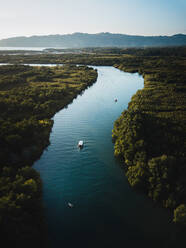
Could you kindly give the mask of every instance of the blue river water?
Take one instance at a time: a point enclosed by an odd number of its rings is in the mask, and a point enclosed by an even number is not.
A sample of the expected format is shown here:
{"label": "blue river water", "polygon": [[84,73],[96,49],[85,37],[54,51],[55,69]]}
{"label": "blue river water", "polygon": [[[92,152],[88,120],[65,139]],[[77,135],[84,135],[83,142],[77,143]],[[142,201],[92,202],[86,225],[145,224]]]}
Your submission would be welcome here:
{"label": "blue river water", "polygon": [[[114,157],[114,147],[111,137],[114,122],[127,107],[132,96],[138,89],[143,88],[143,78],[137,74],[124,73],[112,67],[100,67],[95,67],[98,71],[98,78],[96,83],[79,96],[66,108],[60,111],[53,117],[54,121],[54,125],[50,137],[50,144],[39,160],[35,162],[34,167],[40,174],[43,182],[43,199],[47,221],[49,228],[49,236],[52,248],[65,247],[82,247],[119,247],[170,247],[167,240],[170,240],[173,230],[170,217],[168,212],[161,208],[153,205],[151,201],[142,194],[133,190],[128,183],[121,165]],[[83,140],[85,144],[82,150],[77,149],[77,144],[79,140]],[[68,203],[73,204],[73,207],[69,207]],[[113,101],[117,98],[118,102]]]}

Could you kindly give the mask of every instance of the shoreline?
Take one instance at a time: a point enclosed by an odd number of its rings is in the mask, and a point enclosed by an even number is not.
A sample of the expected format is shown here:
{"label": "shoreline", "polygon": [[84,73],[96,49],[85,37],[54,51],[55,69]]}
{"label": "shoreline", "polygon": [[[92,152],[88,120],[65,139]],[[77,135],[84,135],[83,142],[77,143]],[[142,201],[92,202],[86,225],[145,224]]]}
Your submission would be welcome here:
{"label": "shoreline", "polygon": [[[179,218],[181,205],[182,207],[185,203],[183,196],[186,189],[182,183],[182,179],[184,172],[185,155],[184,154],[184,142],[183,138],[185,135],[185,124],[186,114],[185,110],[186,102],[180,102],[179,99],[184,99],[184,91],[178,89],[185,89],[183,81],[179,82],[175,77],[173,82],[169,75],[173,73],[170,69],[170,61],[164,60],[164,68],[160,67],[159,71],[152,66],[148,69],[143,64],[145,59],[143,57],[139,64],[134,66],[125,64],[119,64],[114,67],[126,72],[137,72],[143,76],[144,80],[144,88],[136,92],[129,103],[128,107],[115,122],[113,132],[113,139],[115,142],[115,156],[122,157],[126,166],[126,175],[131,186],[141,190],[156,202],[173,211],[174,210],[173,222],[180,224],[184,224],[184,218]],[[182,187],[183,193],[177,192],[176,187]],[[162,78],[162,70],[166,76]],[[177,168],[178,164],[180,165],[179,172]],[[179,131],[175,130],[178,125]],[[167,78],[172,81],[167,81]]]}
{"label": "shoreline", "polygon": [[[0,229],[5,240],[9,235],[9,243],[22,246],[29,242],[30,246],[40,247],[47,244],[46,237],[46,228],[42,208],[42,183],[39,174],[31,167],[36,160],[38,160],[43,152],[49,144],[49,139],[53,123],[52,117],[60,110],[68,106],[75,98],[89,87],[97,81],[97,71],[91,68],[84,66],[79,67],[73,66],[56,67],[54,68],[31,67],[20,65],[9,66],[0,67],[1,75],[8,72],[13,73],[15,79],[12,82],[8,77],[7,81],[3,80],[0,85],[1,89],[0,94],[0,105],[5,104],[4,109],[1,114],[1,154],[1,175],[0,182],[7,181],[6,185],[0,188],[1,192],[0,202],[1,210],[1,222]],[[14,225],[16,225],[17,233],[11,231]],[[18,79],[26,76],[25,81]],[[9,99],[5,103],[3,98]],[[10,120],[7,121],[6,115]]]}

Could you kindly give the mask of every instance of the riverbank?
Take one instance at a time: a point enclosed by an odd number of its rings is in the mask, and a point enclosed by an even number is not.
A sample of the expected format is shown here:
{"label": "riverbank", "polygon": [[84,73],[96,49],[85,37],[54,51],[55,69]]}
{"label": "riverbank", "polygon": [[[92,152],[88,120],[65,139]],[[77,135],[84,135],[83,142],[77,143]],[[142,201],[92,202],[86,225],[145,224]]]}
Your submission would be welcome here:
{"label": "riverbank", "polygon": [[[45,206],[45,212],[49,228],[49,236],[51,240],[51,247],[60,247],[61,243],[65,247],[114,247],[121,248],[123,245],[133,247],[139,246],[147,248],[151,243],[151,247],[160,247],[164,248],[168,246],[174,238],[175,231],[173,226],[170,222],[170,215],[163,209],[159,207],[155,207],[149,199],[130,187],[126,178],[122,167],[118,160],[114,158],[114,149],[111,136],[113,125],[115,120],[127,106],[133,94],[139,89],[143,89],[143,78],[137,74],[125,73],[113,67],[102,67],[96,67],[98,71],[98,78],[96,83],[81,96],[78,96],[69,107],[58,112],[54,118],[54,124],[50,138],[51,144],[38,161],[34,162],[34,168],[38,171],[41,176],[43,184],[43,202]],[[85,146],[82,150],[78,149],[76,144],[81,138],[84,142]],[[72,203],[74,207],[69,209],[68,202]],[[113,101],[116,96],[118,101]]]}
{"label": "riverbank", "polygon": [[2,236],[7,244],[15,245],[21,247],[25,245],[31,247],[40,247],[47,244],[46,239],[45,221],[43,216],[42,195],[42,184],[39,174],[32,168],[30,168],[34,161],[40,157],[43,151],[49,144],[49,137],[53,124],[51,119],[56,112],[65,107],[72,102],[75,97],[96,81],[97,77],[97,71],[85,66],[80,66],[46,67],[35,67],[19,65],[0,66],[0,108],[1,112],[0,123],[0,170],[1,174],[0,181],[0,228]]}
{"label": "riverbank", "polygon": [[115,155],[121,157],[126,169],[126,175],[131,186],[137,188],[141,189],[156,202],[160,203],[165,207],[174,211],[173,222],[181,224],[186,224],[186,186],[185,182],[186,172],[185,166],[186,162],[186,102],[186,61],[185,57],[179,56],[160,56],[151,57],[139,56],[132,56],[125,61],[114,66],[118,69],[129,72],[138,72],[144,76],[144,88],[136,93],[129,104],[127,110],[123,112],[114,125],[113,134],[113,138],[115,142]]}
{"label": "riverbank", "polygon": [[[137,72],[144,76],[145,87],[134,95],[128,109],[115,124],[113,138],[116,139],[115,150],[116,155],[120,155],[127,165],[127,176],[131,185],[145,191],[155,202],[159,202],[172,210],[175,209],[174,221],[184,223],[185,219],[185,142],[185,57],[185,48],[171,48],[167,49],[129,49],[109,50],[109,55],[104,49],[93,55],[89,54],[84,54],[28,56],[0,56],[0,62],[15,63],[69,63],[104,65],[111,65],[123,71],[132,72]],[[18,152],[21,145],[26,147],[24,152],[19,154],[23,159],[27,159],[27,164],[31,165],[33,160],[37,159],[48,144],[48,139],[53,123],[50,119],[56,111],[66,106],[61,100],[61,94],[69,91],[69,77],[78,78],[78,82],[85,79],[87,74],[76,73],[71,71],[73,67],[66,67],[67,71],[62,73],[53,69],[41,70],[37,67],[31,71],[25,67],[19,71],[10,69],[1,72],[2,77],[1,84],[2,99],[1,104],[1,112],[14,117],[10,119],[6,118],[6,122],[3,126],[5,118],[1,120],[1,135],[7,134],[10,129],[11,135],[5,140],[1,139],[2,176],[1,181],[1,207],[3,216],[13,216],[13,220],[4,218],[1,226],[10,223],[7,230],[3,228],[2,232],[5,237],[9,236],[10,229],[12,234],[17,227],[15,223],[24,223],[17,217],[26,210],[32,211],[37,204],[29,200],[37,197],[41,200],[40,185],[40,179],[30,167],[16,173],[18,169],[25,165],[14,152],[10,154],[6,148],[6,143]],[[22,225],[22,229],[13,234],[16,240],[19,232],[25,233],[27,238],[28,233],[32,234],[34,229],[36,239],[41,230],[31,228],[27,225]],[[75,82],[70,87],[72,94],[63,95],[63,100],[72,101],[74,92],[78,95],[82,90],[75,87]],[[17,86],[24,88],[27,82],[31,82],[29,90],[25,89],[24,93],[15,90]],[[31,222],[38,221],[38,217],[34,220],[33,215],[23,215]],[[7,158],[11,161],[16,161],[13,171],[7,162]],[[38,113],[39,118],[31,118],[30,113]],[[8,102],[9,89],[13,94],[13,98]],[[24,143],[24,139],[19,138],[24,134],[28,143]],[[34,139],[34,146],[26,146]],[[22,111],[27,117],[22,121]],[[29,101],[22,101],[23,97],[28,97]],[[28,202],[22,210],[23,202]],[[32,160],[31,153],[36,157]],[[65,72],[72,72],[72,76]],[[114,85],[114,78],[110,86]],[[35,85],[39,86],[35,92]],[[20,110],[16,112],[19,104]],[[52,96],[52,102],[48,101]],[[22,208],[16,208],[17,204]],[[11,77],[6,77],[9,73]],[[83,87],[87,87],[86,82]],[[37,93],[42,91],[42,95]],[[112,94],[109,100],[113,98]]]}

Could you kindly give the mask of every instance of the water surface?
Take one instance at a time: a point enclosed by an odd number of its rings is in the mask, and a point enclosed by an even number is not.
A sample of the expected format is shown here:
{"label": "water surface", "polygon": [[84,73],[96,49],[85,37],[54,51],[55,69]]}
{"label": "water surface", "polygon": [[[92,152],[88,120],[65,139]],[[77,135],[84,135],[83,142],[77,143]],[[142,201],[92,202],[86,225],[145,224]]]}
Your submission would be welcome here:
{"label": "water surface", "polygon": [[[63,247],[67,248],[76,247],[123,247],[166,247],[167,242],[170,238],[171,232],[170,217],[165,210],[154,206],[146,197],[130,188],[121,165],[113,156],[114,152],[111,137],[111,133],[114,121],[119,117],[122,111],[126,108],[131,97],[138,89],[143,88],[143,78],[137,74],[131,74],[122,72],[112,67],[94,67],[98,69],[98,80],[94,85],[85,91],[83,95],[79,96],[66,108],[57,113],[54,117],[54,124],[50,138],[51,144],[34,166],[40,172],[43,183],[43,198],[52,248]],[[84,148],[80,151],[77,147],[78,140],[84,140],[85,144]],[[72,203],[74,207],[70,209],[68,202]],[[118,99],[117,103],[114,102],[114,98]]]}

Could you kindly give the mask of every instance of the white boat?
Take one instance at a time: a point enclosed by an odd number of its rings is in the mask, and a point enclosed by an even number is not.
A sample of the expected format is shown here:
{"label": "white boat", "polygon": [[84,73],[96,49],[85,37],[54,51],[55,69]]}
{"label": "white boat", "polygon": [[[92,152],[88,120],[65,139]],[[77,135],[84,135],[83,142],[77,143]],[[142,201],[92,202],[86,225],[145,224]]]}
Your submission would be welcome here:
{"label": "white boat", "polygon": [[69,202],[68,201],[68,206],[72,208],[73,206],[73,204]]}
{"label": "white boat", "polygon": [[115,100],[116,103],[118,101],[116,97]]}
{"label": "white boat", "polygon": [[79,140],[78,147],[81,148],[82,148],[84,144],[85,143],[81,140],[80,142]]}

